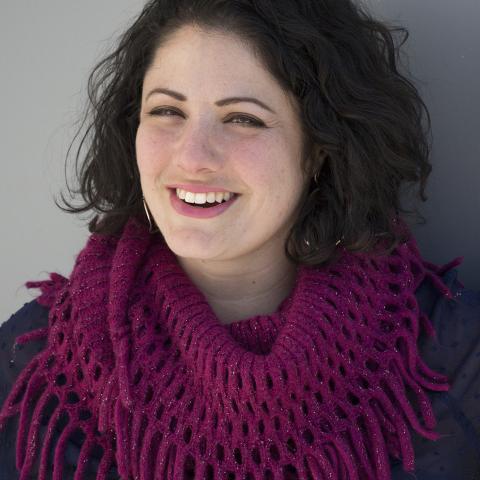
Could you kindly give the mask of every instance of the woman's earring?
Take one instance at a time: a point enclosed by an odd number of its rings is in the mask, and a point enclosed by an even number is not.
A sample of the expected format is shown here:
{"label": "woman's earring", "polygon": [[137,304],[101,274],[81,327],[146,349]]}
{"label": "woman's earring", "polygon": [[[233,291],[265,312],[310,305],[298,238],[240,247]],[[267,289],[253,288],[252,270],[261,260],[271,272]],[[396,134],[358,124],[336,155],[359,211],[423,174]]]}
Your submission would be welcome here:
{"label": "woman's earring", "polygon": [[[341,242],[343,238],[343,235],[342,238],[336,241],[335,245],[338,246]],[[310,246],[310,242],[308,240],[304,239],[305,244],[309,247]]]}
{"label": "woman's earring", "polygon": [[148,209],[144,196],[142,194],[142,198],[145,211],[148,220],[149,226],[149,231],[150,233],[154,233],[154,231],[152,228],[152,223]]}
{"label": "woman's earring", "polygon": [[[321,172],[316,172],[313,179],[316,185],[318,186],[320,185],[319,183],[318,174]],[[341,237],[341,238],[336,241],[335,245],[337,246],[341,243],[344,238],[344,236]],[[310,242],[306,239],[304,239],[305,244],[309,247],[310,247]]]}
{"label": "woman's earring", "polygon": [[[313,175],[313,180],[317,186],[320,186],[319,182],[318,184],[318,179],[317,175],[321,172],[316,172],[314,176]],[[341,239],[340,237],[335,243],[335,246],[341,245],[339,244],[342,243],[343,238],[343,234]],[[310,243],[306,238],[302,241],[304,241],[306,246],[309,247],[310,245]]]}

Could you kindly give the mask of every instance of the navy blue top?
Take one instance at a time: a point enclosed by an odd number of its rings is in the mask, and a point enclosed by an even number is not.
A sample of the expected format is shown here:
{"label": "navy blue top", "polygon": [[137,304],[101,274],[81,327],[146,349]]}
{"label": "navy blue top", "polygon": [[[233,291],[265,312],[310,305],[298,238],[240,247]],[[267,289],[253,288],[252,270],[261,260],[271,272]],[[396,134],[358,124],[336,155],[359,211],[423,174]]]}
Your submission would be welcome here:
{"label": "navy blue top", "polygon": [[[448,392],[428,392],[438,422],[436,430],[444,436],[436,441],[425,439],[412,430],[412,438],[415,451],[415,475],[404,473],[400,461],[392,460],[392,480],[480,480],[480,292],[462,287],[457,279],[458,271],[451,268],[442,278],[458,301],[450,300],[440,294],[431,284],[429,280],[425,280],[416,292],[421,310],[428,314],[437,333],[437,340],[421,334],[419,341],[421,356],[429,367],[448,376],[452,386]],[[48,311],[34,300],[27,303],[6,322],[0,326],[0,405],[2,404],[17,376],[33,356],[44,348],[46,340],[36,341],[17,347],[14,362],[12,358],[12,347],[16,336],[34,329],[48,326]],[[9,420],[4,430],[0,434],[0,480],[17,480],[19,476],[15,468],[15,448],[18,416]],[[66,461],[62,478],[67,479],[73,478],[80,445],[71,439],[66,451]],[[111,472],[110,479],[119,479],[117,472]],[[86,476],[88,480],[96,478],[93,471]]]}

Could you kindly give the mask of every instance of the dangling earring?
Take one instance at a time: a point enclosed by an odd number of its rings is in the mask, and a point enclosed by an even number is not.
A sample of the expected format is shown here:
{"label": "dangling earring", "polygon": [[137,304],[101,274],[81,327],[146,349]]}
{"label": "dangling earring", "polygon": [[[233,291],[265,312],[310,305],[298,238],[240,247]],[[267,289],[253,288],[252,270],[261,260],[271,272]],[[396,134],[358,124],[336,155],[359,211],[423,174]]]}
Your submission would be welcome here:
{"label": "dangling earring", "polygon": [[152,223],[148,209],[144,196],[142,194],[142,198],[145,212],[148,220],[149,226],[149,232],[152,233],[153,233],[159,230],[153,230],[152,227]]}
{"label": "dangling earring", "polygon": [[[335,245],[337,246],[342,242],[340,241],[344,238],[342,236],[342,238],[336,241]],[[310,246],[310,242],[308,240],[304,239],[305,244],[309,247]]]}
{"label": "dangling earring", "polygon": [[[316,172],[314,175],[313,179],[316,185],[319,186],[320,186],[319,181],[317,176],[319,172]],[[344,238],[344,236],[341,237],[341,238],[336,241],[335,245],[337,246],[341,243]],[[310,242],[306,239],[304,239],[304,243],[308,246],[306,247],[310,247]]]}
{"label": "dangling earring", "polygon": [[[338,246],[341,242],[343,238],[343,235],[342,238],[336,241],[335,245]],[[304,239],[305,244],[309,247],[310,246],[310,242],[308,240]]]}

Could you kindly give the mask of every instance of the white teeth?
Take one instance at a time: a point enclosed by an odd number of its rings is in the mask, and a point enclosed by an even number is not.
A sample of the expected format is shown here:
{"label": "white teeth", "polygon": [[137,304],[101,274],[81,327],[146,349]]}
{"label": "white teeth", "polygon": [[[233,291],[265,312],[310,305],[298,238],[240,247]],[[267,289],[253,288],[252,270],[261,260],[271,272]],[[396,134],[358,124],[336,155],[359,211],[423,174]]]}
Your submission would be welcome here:
{"label": "white teeth", "polygon": [[195,203],[195,194],[191,192],[186,192],[185,201],[189,203]]}
{"label": "white teeth", "polygon": [[194,203],[198,204],[202,204],[206,203],[206,193],[196,193],[194,196]]}
{"label": "white teeth", "polygon": [[177,196],[178,197],[183,200],[185,199],[186,193],[185,191],[177,188],[176,190]]}
{"label": "white teeth", "polygon": [[219,192],[197,193],[189,192],[179,188],[177,188],[176,191],[177,197],[183,200],[188,203],[201,204],[218,202],[219,203],[230,200],[234,194],[230,192]]}

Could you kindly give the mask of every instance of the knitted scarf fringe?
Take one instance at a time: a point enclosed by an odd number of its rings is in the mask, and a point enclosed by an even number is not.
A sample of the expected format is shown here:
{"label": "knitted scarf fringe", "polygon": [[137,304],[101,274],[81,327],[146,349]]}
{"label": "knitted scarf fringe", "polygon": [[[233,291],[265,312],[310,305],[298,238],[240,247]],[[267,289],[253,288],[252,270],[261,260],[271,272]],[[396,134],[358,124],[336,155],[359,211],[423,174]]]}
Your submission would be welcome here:
{"label": "knitted scarf fringe", "polygon": [[[361,464],[368,479],[389,479],[388,455],[402,459],[404,470],[413,471],[414,455],[407,424],[388,397],[398,399],[406,419],[417,432],[434,441],[441,436],[431,430],[437,425],[430,402],[422,387],[437,391],[448,391],[448,377],[432,371],[416,354],[412,339],[404,338],[400,350],[407,363],[402,362],[399,353],[392,363],[395,367],[394,374],[383,385],[384,391],[376,390],[365,415],[339,437],[328,433],[321,440],[322,450],[314,455],[306,453],[297,476],[283,478],[360,480],[357,466]],[[116,465],[121,478],[130,478],[129,465],[142,465],[133,471],[133,477],[142,479],[169,478],[190,460],[175,446],[160,442],[162,435],[150,424],[145,432],[145,420],[140,413],[133,414],[127,367],[130,327],[119,321],[111,332],[118,354],[115,367],[106,377],[103,385],[97,423],[94,418],[83,420],[81,430],[85,436],[79,455],[74,480],[84,479],[88,461],[95,446],[100,446],[103,452],[96,475],[97,480],[106,479],[110,469]],[[63,430],[54,448],[53,480],[61,480],[65,448],[70,437],[78,426],[70,423],[71,415],[80,415],[80,410],[75,405],[75,398],[59,399],[45,391],[47,380],[43,368],[49,368],[52,359],[48,347],[32,359],[18,377],[0,412],[0,431],[9,418],[20,414],[16,451],[16,465],[20,473],[20,480],[28,480],[39,447],[41,451],[38,479],[47,479],[47,465],[55,429],[62,423]],[[66,292],[70,282],[60,274],[52,273],[49,280],[25,283],[28,288],[40,288],[41,294],[36,301],[48,308],[64,304],[67,309]],[[441,294],[450,299],[456,300],[440,276],[461,263],[464,257],[459,257],[441,267],[423,260],[422,278],[428,278]],[[17,337],[15,346],[47,337],[53,319],[49,316],[49,327],[36,330]],[[412,326],[416,340],[420,325],[430,337],[436,333],[428,316],[422,312]],[[406,385],[416,394],[425,426],[421,425],[405,393]],[[48,404],[55,400],[63,408],[58,408],[46,419],[44,413]],[[40,427],[47,420],[47,431],[41,446],[38,441]],[[136,440],[137,449],[126,449],[129,437]],[[115,307],[118,313],[126,312],[127,304],[120,302]],[[128,268],[127,274],[133,275],[137,266],[134,261]],[[198,478],[210,473],[207,465]],[[130,461],[132,456],[140,457],[142,461]],[[112,425],[116,426],[114,432],[108,429]],[[116,252],[121,254],[122,244]],[[265,459],[267,452],[260,451]],[[116,318],[124,319],[124,313]],[[130,424],[133,417],[137,423]],[[385,444],[381,434],[388,440]]]}

